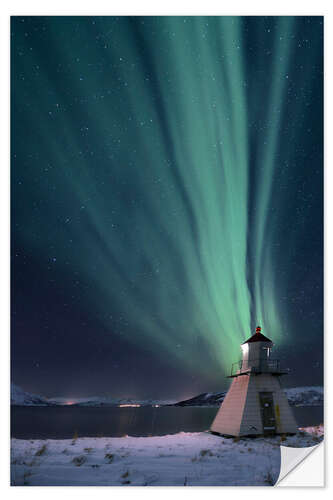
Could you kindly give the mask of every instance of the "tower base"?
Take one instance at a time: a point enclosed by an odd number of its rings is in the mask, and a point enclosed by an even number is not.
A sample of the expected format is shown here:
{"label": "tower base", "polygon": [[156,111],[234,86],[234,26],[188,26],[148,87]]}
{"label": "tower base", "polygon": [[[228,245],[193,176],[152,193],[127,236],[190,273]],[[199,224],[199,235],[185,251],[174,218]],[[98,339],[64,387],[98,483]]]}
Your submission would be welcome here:
{"label": "tower base", "polygon": [[[209,430],[210,434],[228,439],[237,438],[241,438],[239,439],[246,438],[251,438],[253,439],[265,437],[270,436],[266,434],[256,434],[258,435],[253,434],[238,436],[236,436],[228,434],[222,434],[218,432]],[[292,436],[296,435],[296,432],[291,433],[292,432],[287,433],[275,433],[270,435],[278,436]]]}
{"label": "tower base", "polygon": [[236,437],[245,436],[243,437],[270,435],[295,434],[298,429],[293,413],[286,396],[281,387],[279,377],[266,373],[258,374],[250,373],[234,378],[229,390],[211,426],[210,431],[225,436]]}

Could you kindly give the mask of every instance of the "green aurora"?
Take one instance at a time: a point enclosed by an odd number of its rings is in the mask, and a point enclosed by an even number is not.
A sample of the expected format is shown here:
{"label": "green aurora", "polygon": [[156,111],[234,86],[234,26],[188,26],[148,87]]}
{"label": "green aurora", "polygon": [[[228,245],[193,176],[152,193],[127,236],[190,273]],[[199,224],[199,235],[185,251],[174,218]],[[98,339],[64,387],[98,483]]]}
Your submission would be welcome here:
{"label": "green aurora", "polygon": [[[77,302],[98,322],[131,345],[144,345],[157,354],[169,358],[171,365],[185,364],[187,371],[202,374],[209,380],[227,373],[231,363],[239,358],[239,345],[250,335],[257,323],[281,347],[294,341],[287,330],[300,318],[292,317],[283,296],[287,295],[289,270],[300,240],[306,238],[306,209],[300,221],[297,210],[297,180],[290,182],[297,149],[304,138],[304,125],[296,126],[292,118],[303,113],[303,122],[309,123],[304,104],[312,90],[311,71],[321,49],[321,18],[312,18],[315,34],[306,55],[302,54],[302,70],[297,69],[299,35],[307,18],[280,17],[268,18],[216,17],[87,18],[27,18],[23,28],[19,17],[13,20],[14,35],[12,48],[14,117],[13,122],[13,218],[17,224],[16,241],[39,260],[46,272],[55,273],[67,288],[78,282]],[[44,38],[34,42],[25,37],[26,24],[46,26]],[[291,78],[294,91],[303,96],[289,104]]]}

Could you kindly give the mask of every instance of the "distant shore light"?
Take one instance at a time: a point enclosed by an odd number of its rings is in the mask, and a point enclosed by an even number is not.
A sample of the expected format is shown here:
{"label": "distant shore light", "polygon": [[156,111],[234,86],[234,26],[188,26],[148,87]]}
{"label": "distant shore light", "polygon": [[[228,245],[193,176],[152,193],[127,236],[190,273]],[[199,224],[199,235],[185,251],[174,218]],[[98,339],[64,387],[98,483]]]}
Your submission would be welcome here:
{"label": "distant shore light", "polygon": [[142,405],[138,404],[119,404],[118,407],[139,407]]}

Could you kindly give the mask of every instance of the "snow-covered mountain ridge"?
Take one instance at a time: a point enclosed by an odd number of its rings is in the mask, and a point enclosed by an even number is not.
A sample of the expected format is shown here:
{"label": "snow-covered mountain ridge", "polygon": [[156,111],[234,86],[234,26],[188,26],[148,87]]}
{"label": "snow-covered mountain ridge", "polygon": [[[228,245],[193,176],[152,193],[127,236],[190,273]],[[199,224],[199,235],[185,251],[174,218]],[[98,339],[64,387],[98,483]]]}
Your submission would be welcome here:
{"label": "snow-covered mountain ridge", "polygon": [[324,400],[324,388],[321,386],[310,386],[306,387],[302,387],[290,388],[284,390],[288,398],[289,404],[293,406],[315,406],[322,405]]}
{"label": "snow-covered mountain ridge", "polygon": [[[193,406],[210,407],[216,407],[220,405],[224,399],[226,391],[214,393],[204,393],[183,401],[177,402],[172,402],[153,400],[115,399],[100,397],[85,398],[85,400],[75,400],[69,402],[62,398],[55,400],[49,400],[42,396],[30,394],[14,384],[11,384],[11,404],[19,406],[61,406],[65,405],[78,406],[102,407],[109,406]],[[322,386],[309,386],[307,387],[297,387],[284,389],[290,405],[295,406],[317,406],[323,404],[324,392]]]}
{"label": "snow-covered mountain ridge", "polygon": [[18,386],[12,383],[11,386],[11,405],[26,406],[48,406],[51,404],[44,397],[37,395],[28,393]]}
{"label": "snow-covered mountain ridge", "polygon": [[[307,387],[297,387],[284,389],[290,405],[293,406],[317,406],[323,404],[324,394],[323,386],[309,386]],[[213,393],[204,393],[184,401],[179,402],[174,404],[174,406],[219,406],[223,401],[227,391],[223,392]]]}

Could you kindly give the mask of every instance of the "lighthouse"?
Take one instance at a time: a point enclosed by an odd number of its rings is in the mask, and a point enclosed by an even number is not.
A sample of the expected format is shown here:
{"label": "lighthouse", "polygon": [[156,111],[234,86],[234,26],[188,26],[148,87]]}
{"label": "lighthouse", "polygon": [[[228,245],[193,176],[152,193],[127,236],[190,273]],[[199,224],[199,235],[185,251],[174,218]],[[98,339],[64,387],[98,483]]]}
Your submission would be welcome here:
{"label": "lighthouse", "polygon": [[271,351],[274,343],[261,332],[261,327],[257,326],[255,333],[241,345],[242,355],[242,360],[232,365],[230,376],[232,383],[226,396],[211,426],[211,432],[224,435],[235,436],[248,436],[282,434],[292,434],[297,432],[297,425],[286,396],[281,386],[280,380],[281,376],[289,372],[280,369],[280,361],[271,358]]}

